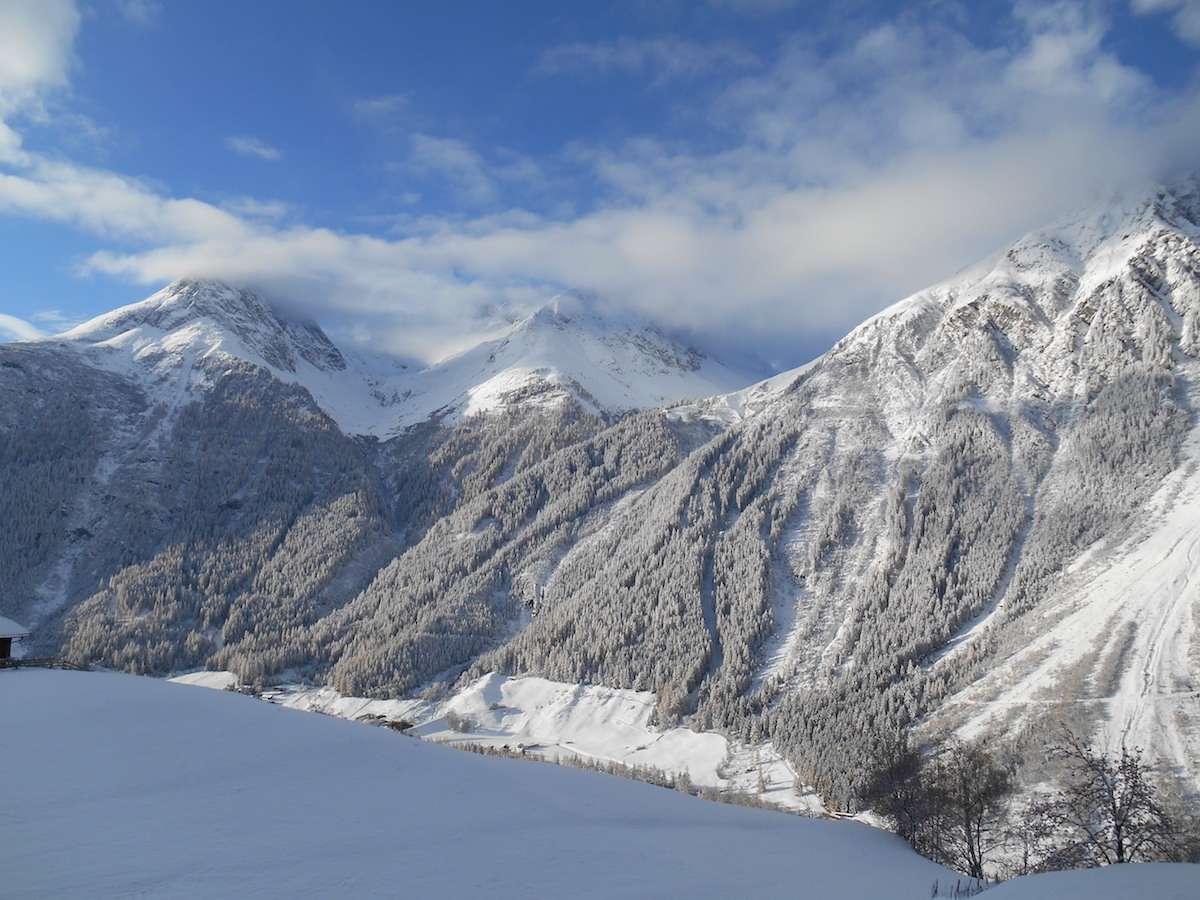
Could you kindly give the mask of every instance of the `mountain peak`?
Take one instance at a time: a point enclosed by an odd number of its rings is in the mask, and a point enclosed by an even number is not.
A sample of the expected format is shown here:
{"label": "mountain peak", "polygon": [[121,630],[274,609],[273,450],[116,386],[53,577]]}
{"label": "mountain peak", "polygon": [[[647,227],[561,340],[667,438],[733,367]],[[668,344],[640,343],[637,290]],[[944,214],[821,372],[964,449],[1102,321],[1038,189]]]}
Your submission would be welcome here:
{"label": "mountain peak", "polygon": [[401,428],[424,421],[434,414],[453,419],[519,406],[549,406],[573,399],[589,410],[607,415],[659,406],[679,399],[724,394],[761,379],[767,373],[735,370],[670,336],[631,313],[610,314],[597,308],[598,300],[575,290],[557,296],[535,311],[515,321],[491,338],[402,380],[407,404],[395,427]]}
{"label": "mountain peak", "polygon": [[86,345],[114,348],[122,346],[133,348],[138,356],[153,355],[158,351],[190,349],[203,357],[217,350],[286,372],[295,373],[301,359],[324,371],[346,369],[346,362],[338,350],[315,323],[280,317],[260,295],[216,281],[180,279],[140,302],[95,318],[60,337]]}

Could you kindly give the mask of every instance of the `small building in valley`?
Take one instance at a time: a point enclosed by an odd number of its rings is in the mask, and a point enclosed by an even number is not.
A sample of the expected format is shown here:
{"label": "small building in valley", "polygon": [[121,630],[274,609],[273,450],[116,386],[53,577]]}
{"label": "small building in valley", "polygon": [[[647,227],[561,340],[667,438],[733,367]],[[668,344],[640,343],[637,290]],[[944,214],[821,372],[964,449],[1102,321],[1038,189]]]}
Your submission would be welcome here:
{"label": "small building in valley", "polygon": [[29,629],[6,617],[0,616],[0,661],[11,659],[13,643],[21,640],[31,634]]}

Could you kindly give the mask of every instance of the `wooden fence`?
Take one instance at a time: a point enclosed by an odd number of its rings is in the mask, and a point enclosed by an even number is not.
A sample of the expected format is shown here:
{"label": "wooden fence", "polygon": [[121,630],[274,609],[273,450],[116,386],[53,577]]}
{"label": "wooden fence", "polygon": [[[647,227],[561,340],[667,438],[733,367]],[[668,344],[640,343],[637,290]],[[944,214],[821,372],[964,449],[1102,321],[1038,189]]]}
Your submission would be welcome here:
{"label": "wooden fence", "polygon": [[31,658],[23,659],[8,658],[0,660],[0,669],[7,668],[33,667],[90,671],[90,666],[75,664],[64,660],[53,658]]}

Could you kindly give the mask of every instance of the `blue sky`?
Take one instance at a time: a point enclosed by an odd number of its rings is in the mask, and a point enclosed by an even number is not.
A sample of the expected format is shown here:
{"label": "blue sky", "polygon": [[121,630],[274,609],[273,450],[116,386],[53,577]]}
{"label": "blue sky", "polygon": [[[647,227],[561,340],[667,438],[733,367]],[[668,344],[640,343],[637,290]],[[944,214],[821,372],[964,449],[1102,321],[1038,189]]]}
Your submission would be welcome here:
{"label": "blue sky", "polygon": [[964,267],[1022,233],[1095,198],[1181,176],[1200,166],[1200,0],[891,3],[764,0],[321,2],[314,0],[0,0],[0,336],[44,334],[140,298],[177,277],[213,277],[257,288],[277,303],[314,317],[340,339],[430,361],[570,286],[630,307],[727,355],[756,354],[778,367],[802,363],[873,312]]}

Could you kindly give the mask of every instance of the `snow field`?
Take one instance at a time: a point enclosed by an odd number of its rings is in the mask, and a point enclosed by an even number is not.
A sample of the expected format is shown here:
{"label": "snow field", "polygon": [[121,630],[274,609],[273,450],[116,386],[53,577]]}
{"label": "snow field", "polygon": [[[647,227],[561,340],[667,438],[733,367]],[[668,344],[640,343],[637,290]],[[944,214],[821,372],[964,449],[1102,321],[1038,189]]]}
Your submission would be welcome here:
{"label": "snow field", "polygon": [[[154,679],[115,674],[23,669],[0,672],[0,709],[4,712],[6,740],[0,742],[0,834],[5,850],[4,893],[32,898],[393,897],[793,897],[898,900],[929,897],[935,882],[946,890],[961,877],[916,855],[900,839],[858,822],[818,820],[712,803],[644,784],[588,772],[457,752],[377,728],[295,710],[229,692],[193,690]],[[1129,865],[1020,878],[987,891],[998,900],[1195,900],[1200,865]]]}
{"label": "snow field", "polygon": [[824,821],[706,802],[668,790],[579,770],[459,753],[387,731],[326,716],[313,716],[228,692],[204,691],[133,676],[41,670],[0,671],[0,702],[8,738],[0,744],[0,824],[5,850],[4,891],[20,897],[444,897],[757,897],[784,892],[806,897],[925,898],[935,880],[950,881],[955,875],[917,856],[899,839],[859,823]]}

